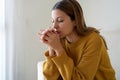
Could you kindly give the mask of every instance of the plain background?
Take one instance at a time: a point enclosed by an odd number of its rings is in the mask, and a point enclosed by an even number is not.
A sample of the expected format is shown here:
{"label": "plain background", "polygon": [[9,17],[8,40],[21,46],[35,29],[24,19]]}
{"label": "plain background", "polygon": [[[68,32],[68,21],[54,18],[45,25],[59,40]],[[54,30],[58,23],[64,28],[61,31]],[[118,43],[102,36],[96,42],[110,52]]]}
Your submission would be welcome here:
{"label": "plain background", "polygon": [[[6,72],[7,76],[6,77],[7,80],[37,80],[37,63],[45,59],[43,53],[46,51],[47,47],[39,41],[39,39],[37,33],[38,33],[40,29],[44,29],[50,27],[51,25],[51,10],[52,6],[59,0],[6,0],[6,32],[7,36],[6,40],[7,44],[6,45],[7,53],[6,66],[7,64],[6,70],[7,68]],[[78,0],[80,3],[83,9],[86,22],[88,26],[92,26],[98,28],[96,29],[101,29],[101,33],[105,38],[107,42],[109,50],[108,50],[112,65],[116,72],[117,80],[119,80],[120,78],[120,66],[119,59],[120,61],[119,55],[120,57],[120,50],[119,52],[120,46],[120,40],[119,42],[120,36],[119,37],[120,33],[120,4],[119,6],[120,0]]]}

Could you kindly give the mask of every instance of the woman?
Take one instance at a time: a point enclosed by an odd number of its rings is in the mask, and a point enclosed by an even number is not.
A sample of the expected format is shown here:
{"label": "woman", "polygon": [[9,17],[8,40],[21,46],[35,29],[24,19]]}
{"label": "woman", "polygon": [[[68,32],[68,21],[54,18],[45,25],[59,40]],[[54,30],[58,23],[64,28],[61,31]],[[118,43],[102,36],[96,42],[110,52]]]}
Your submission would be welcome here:
{"label": "woman", "polygon": [[41,41],[49,47],[48,51],[46,51],[45,56],[46,56],[46,60],[43,65],[43,73],[45,77],[45,80],[116,80],[115,75],[114,69],[112,68],[109,57],[107,51],[107,47],[105,42],[103,38],[100,36],[99,31],[94,28],[86,26],[85,21],[83,16],[83,12],[81,7],[79,3],[75,0],[61,0],[54,5],[52,11],[52,17],[53,27],[39,32],[40,37]]}

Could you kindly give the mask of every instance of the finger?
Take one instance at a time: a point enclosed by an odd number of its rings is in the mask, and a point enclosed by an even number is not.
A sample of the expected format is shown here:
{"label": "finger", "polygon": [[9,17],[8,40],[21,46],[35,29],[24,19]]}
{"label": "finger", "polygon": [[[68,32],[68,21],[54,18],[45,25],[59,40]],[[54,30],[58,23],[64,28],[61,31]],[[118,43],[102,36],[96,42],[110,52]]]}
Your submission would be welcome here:
{"label": "finger", "polygon": [[38,33],[40,34],[44,34],[42,33],[46,30],[44,29],[40,29]]}
{"label": "finger", "polygon": [[40,30],[38,33],[38,35],[41,41],[43,42],[48,40],[50,35],[51,35],[51,31],[50,33],[49,29],[42,29],[44,30]]}
{"label": "finger", "polygon": [[48,42],[48,36],[44,35],[40,36],[40,41],[42,41],[44,43]]}
{"label": "finger", "polygon": [[53,28],[51,27],[49,27],[48,30],[49,31],[51,32]]}
{"label": "finger", "polygon": [[38,36],[42,36],[42,34],[40,33],[38,33]]}
{"label": "finger", "polygon": [[45,34],[49,37],[51,37],[53,34],[53,32],[51,31],[49,31]]}
{"label": "finger", "polygon": [[47,33],[48,31],[48,29],[44,29],[39,31],[39,35],[43,35]]}

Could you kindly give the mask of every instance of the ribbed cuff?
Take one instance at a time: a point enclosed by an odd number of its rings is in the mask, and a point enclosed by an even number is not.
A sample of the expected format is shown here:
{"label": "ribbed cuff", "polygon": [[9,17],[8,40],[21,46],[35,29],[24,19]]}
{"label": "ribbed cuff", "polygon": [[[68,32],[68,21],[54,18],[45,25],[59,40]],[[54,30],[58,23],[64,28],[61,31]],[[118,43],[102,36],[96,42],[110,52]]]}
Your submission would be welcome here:
{"label": "ribbed cuff", "polygon": [[57,65],[59,65],[63,64],[67,61],[69,57],[67,55],[65,51],[64,51],[60,53],[60,55],[52,58],[53,62]]}
{"label": "ribbed cuff", "polygon": [[54,57],[56,56],[49,56],[49,51],[46,51],[45,54],[44,54],[46,59],[49,60]]}

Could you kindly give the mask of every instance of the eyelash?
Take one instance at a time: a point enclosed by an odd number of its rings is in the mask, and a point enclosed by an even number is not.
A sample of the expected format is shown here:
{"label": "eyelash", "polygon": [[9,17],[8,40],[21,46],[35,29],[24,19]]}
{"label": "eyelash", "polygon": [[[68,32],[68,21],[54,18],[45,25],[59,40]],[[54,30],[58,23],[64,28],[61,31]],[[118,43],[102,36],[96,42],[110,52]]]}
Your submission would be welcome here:
{"label": "eyelash", "polygon": [[61,21],[57,21],[59,22],[63,22],[65,20],[59,20]]}
{"label": "eyelash", "polygon": [[[65,20],[59,20],[61,21],[56,21],[59,22],[63,22]],[[54,23],[54,21],[51,22]]]}

